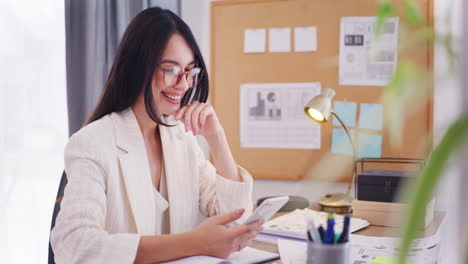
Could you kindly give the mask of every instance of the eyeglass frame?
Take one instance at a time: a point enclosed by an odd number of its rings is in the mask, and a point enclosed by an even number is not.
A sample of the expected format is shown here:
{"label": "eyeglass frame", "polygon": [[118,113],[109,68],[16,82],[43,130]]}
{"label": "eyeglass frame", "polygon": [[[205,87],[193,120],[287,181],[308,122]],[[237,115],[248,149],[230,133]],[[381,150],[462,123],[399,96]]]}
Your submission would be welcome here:
{"label": "eyeglass frame", "polygon": [[[177,77],[175,79],[174,83],[170,84],[167,83],[166,78],[166,74],[168,73],[169,69],[165,69],[161,63],[158,67],[158,68],[162,70],[163,74],[163,81],[166,86],[173,86],[179,84],[182,79],[182,74],[185,78],[185,82],[186,81],[188,85],[188,74],[192,71],[199,68],[199,72],[195,75],[196,83],[194,79],[194,81],[191,86],[189,85],[189,89],[194,87],[199,84],[199,82],[202,77],[204,72],[202,68],[197,66],[189,70],[188,70],[177,65],[173,65],[172,67],[176,67],[180,69],[179,73],[177,73]],[[193,75],[192,78],[194,77]]]}

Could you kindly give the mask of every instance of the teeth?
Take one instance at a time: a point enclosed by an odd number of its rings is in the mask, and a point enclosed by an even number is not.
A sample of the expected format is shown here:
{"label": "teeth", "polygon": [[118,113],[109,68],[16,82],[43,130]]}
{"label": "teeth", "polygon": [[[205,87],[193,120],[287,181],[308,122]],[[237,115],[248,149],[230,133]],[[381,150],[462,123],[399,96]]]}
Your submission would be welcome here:
{"label": "teeth", "polygon": [[163,95],[171,99],[175,100],[179,100],[182,96],[181,95],[175,96],[167,94],[163,92]]}

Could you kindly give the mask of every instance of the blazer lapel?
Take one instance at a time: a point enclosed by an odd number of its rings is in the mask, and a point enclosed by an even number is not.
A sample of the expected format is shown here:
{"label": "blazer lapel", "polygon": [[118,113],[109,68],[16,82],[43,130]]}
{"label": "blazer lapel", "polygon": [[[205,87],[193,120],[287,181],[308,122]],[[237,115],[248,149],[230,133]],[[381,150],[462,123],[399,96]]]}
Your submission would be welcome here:
{"label": "blazer lapel", "polygon": [[138,233],[142,235],[154,235],[155,231],[155,214],[153,190],[153,185],[151,179],[148,158],[143,138],[139,126],[132,109],[130,108],[126,110],[118,113],[113,113],[114,117],[116,129],[116,145],[120,148],[119,159],[122,176],[124,180],[130,205]]}

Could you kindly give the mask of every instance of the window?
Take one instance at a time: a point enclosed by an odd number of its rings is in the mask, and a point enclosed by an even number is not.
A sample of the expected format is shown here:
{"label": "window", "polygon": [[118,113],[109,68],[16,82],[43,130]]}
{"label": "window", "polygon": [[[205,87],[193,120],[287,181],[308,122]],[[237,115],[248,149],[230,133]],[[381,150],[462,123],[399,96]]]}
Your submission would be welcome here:
{"label": "window", "polygon": [[0,226],[0,263],[47,263],[49,233],[53,206],[63,166],[63,149],[68,136],[66,97],[65,38],[64,1],[47,0],[41,1],[21,1],[9,0],[0,2],[0,38],[1,42],[0,55]]}

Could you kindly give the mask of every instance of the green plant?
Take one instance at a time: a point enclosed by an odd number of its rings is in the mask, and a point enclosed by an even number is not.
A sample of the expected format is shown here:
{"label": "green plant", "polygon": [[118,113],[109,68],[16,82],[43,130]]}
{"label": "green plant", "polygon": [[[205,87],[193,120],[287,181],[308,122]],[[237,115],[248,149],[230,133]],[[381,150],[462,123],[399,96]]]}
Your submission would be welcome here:
{"label": "green plant", "polygon": [[[399,263],[405,263],[412,241],[416,238],[417,228],[424,219],[424,211],[442,177],[444,171],[450,158],[468,139],[468,114],[465,114],[452,123],[444,135],[440,143],[433,149],[428,158],[426,165],[419,174],[415,181],[408,185],[405,197],[408,202],[408,210],[402,221],[402,228],[401,243],[399,255]],[[400,138],[402,114],[409,105],[426,100],[431,93],[431,84],[426,81],[432,79],[431,73],[408,61],[403,61],[399,64],[391,82],[384,90],[384,102],[389,111],[386,111],[385,121],[390,128],[391,142],[398,146]],[[400,54],[411,50],[428,41],[440,43],[444,46],[446,55],[451,65],[450,72],[454,72],[457,56],[452,44],[454,40],[452,33],[444,35],[435,32],[422,15],[419,8],[414,0],[404,0],[403,15],[400,15],[400,26],[403,31],[410,30],[414,37],[399,49]],[[389,0],[380,0],[377,15],[376,35],[378,37],[387,18],[397,15],[396,6]],[[468,253],[464,262],[468,264]]]}

